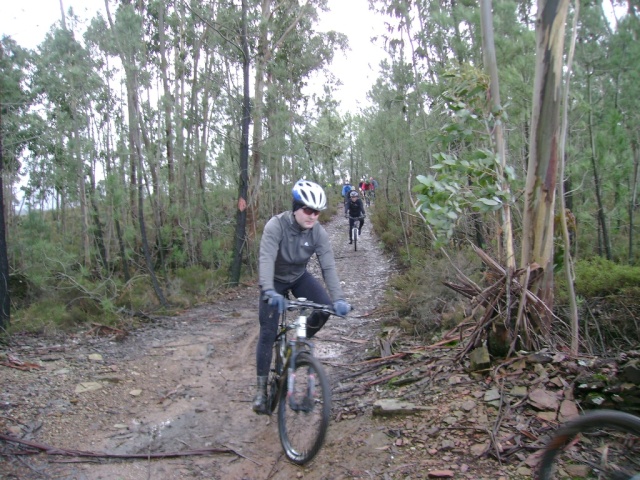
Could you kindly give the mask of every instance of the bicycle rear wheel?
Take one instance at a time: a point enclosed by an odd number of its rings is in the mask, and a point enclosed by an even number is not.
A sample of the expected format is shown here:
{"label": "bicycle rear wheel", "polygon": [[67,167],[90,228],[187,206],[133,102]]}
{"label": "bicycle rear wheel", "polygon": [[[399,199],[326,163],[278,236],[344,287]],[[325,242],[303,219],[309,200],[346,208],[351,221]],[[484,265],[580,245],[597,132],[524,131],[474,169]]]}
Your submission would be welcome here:
{"label": "bicycle rear wheel", "polygon": [[557,430],[548,444],[538,467],[538,480],[565,479],[573,479],[582,478],[587,479],[640,480],[640,418],[624,412],[608,410],[590,412],[568,423]]}
{"label": "bicycle rear wheel", "polygon": [[306,463],[313,459],[322,446],[328,427],[331,408],[331,395],[329,383],[321,363],[309,353],[301,352],[296,359],[293,391],[288,382],[286,386],[286,394],[281,399],[279,406],[278,427],[281,443],[287,457],[294,463],[301,465]]}

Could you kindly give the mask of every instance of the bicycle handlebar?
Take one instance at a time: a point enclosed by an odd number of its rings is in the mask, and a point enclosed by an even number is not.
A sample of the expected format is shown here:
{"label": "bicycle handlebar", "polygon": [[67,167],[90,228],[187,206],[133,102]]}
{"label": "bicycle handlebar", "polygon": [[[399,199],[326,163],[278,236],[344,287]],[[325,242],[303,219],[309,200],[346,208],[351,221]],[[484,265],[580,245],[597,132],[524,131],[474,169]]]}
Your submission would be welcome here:
{"label": "bicycle handlebar", "polygon": [[[311,301],[298,299],[294,300],[291,300],[285,297],[284,300],[284,309],[287,311],[293,311],[305,309],[311,309],[344,318],[347,316],[336,313],[332,305],[319,304]],[[267,302],[269,300],[269,296],[263,295],[260,300]],[[351,311],[356,309],[352,306],[351,306]]]}
{"label": "bicycle handlebar", "polygon": [[[285,298],[285,310],[290,311],[300,310],[305,309],[311,309],[319,311],[340,317],[346,317],[346,315],[340,315],[336,313],[332,305],[328,305],[320,304],[306,300],[291,300]],[[351,306],[351,310],[354,310],[353,306]]]}

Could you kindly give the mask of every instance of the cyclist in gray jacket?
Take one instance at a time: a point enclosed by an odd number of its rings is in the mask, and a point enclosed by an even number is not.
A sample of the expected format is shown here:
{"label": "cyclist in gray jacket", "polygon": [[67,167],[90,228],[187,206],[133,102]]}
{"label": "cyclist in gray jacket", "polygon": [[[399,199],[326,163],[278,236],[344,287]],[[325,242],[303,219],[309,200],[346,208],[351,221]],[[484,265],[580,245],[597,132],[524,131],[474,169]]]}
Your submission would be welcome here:
{"label": "cyclist in gray jacket", "polygon": [[[338,315],[345,315],[352,309],[345,299],[337,274],[334,256],[329,237],[325,229],[317,222],[320,211],[326,209],[327,203],[325,192],[318,184],[305,180],[300,180],[292,187],[293,205],[292,211],[284,212],[273,217],[267,222],[261,239],[259,257],[259,280],[260,290],[259,315],[260,331],[256,353],[257,375],[257,391],[253,403],[253,410],[258,414],[267,414],[266,399],[267,379],[271,362],[273,344],[277,335],[278,319],[284,308],[284,296],[291,292],[296,298],[303,297],[320,304],[333,304],[334,309]],[[329,317],[327,313],[315,312],[307,319],[307,337],[310,338],[321,329]],[[329,293],[325,290],[320,282],[308,272],[306,268],[309,260],[315,252],[321,268],[324,281]]]}

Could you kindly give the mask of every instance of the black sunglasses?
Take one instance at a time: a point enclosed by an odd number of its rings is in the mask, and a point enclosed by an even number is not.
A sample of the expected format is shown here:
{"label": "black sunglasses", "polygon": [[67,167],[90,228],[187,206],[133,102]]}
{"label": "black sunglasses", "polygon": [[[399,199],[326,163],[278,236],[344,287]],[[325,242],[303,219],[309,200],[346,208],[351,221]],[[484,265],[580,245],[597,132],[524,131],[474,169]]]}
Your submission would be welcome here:
{"label": "black sunglasses", "polygon": [[318,216],[320,213],[320,211],[307,207],[302,207],[303,210],[306,215],[313,215]]}

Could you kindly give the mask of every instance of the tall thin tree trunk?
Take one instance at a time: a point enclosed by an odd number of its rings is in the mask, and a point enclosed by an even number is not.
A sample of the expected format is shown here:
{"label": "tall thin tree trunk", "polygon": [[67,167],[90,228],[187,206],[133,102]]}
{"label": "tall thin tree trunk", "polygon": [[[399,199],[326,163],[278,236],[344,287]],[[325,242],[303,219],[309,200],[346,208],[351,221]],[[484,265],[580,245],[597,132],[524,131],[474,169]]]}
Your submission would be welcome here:
{"label": "tall thin tree trunk", "polygon": [[574,284],[574,280],[573,263],[571,255],[571,242],[567,222],[567,211],[565,201],[564,181],[565,164],[566,158],[565,153],[568,125],[569,95],[569,90],[575,46],[577,35],[577,30],[579,11],[579,0],[575,0],[574,16],[572,26],[572,35],[569,54],[567,61],[567,70],[563,98],[563,106],[562,129],[561,140],[559,144],[560,150],[559,156],[560,160],[559,170],[560,206],[560,213],[562,233],[564,245],[564,268],[569,296],[570,306],[571,330],[571,351],[573,355],[578,355],[580,334],[579,327],[579,319],[577,302]]}
{"label": "tall thin tree trunk", "polygon": [[[600,181],[597,166],[597,158],[594,132],[592,108],[589,108],[588,111],[588,124],[591,148],[591,161],[594,179],[594,186],[597,204],[597,216],[602,236],[602,245],[607,259],[611,261],[612,257],[611,246],[602,197]],[[593,107],[592,98],[592,94],[591,83],[592,71],[587,76],[588,100],[590,107]]]}
{"label": "tall thin tree trunk", "polygon": [[250,61],[247,34],[247,0],[242,0],[242,30],[241,35],[242,39],[243,61],[243,86],[242,133],[240,147],[240,170],[238,204],[236,219],[235,239],[233,255],[233,260],[230,272],[230,283],[233,285],[238,285],[241,274],[241,269],[242,255],[246,241],[247,198],[249,178],[248,177],[249,135],[250,117],[251,119],[250,100],[249,75]]}
{"label": "tall thin tree trunk", "polygon": [[[492,15],[491,0],[481,0],[481,22],[483,33],[483,49],[485,65],[490,78],[490,88],[492,111],[497,112],[503,111],[500,99],[497,62],[496,58]],[[514,271],[516,264],[513,237],[510,204],[510,199],[501,207],[502,233],[502,240],[505,251],[505,259],[507,267]],[[494,141],[498,157],[498,180],[501,190],[509,192],[510,197],[510,187],[505,177],[506,159],[504,135],[502,119],[497,115],[494,127]]]}
{"label": "tall thin tree trunk", "polygon": [[[153,288],[160,303],[164,308],[168,308],[168,304],[158,282],[153,265],[149,247],[144,216],[144,188],[142,170],[142,156],[140,134],[140,125],[138,119],[139,114],[138,109],[138,84],[136,71],[136,67],[131,59],[126,57],[124,48],[120,48],[120,56],[125,72],[125,80],[127,92],[127,99],[129,130],[129,145],[131,162],[132,166],[137,166],[139,172],[137,185],[138,201],[138,218],[144,257]],[[105,7],[110,26],[112,32],[114,31],[114,27],[109,8],[109,0],[105,0]]]}
{"label": "tall thin tree trunk", "polygon": [[[2,134],[3,130],[2,115],[2,109],[0,109],[0,330],[3,331],[10,325],[10,311],[9,276],[9,268],[6,235],[5,211],[4,192],[4,183],[3,179],[4,175],[3,139]],[[0,42],[0,62],[3,62],[4,50]]]}
{"label": "tall thin tree trunk", "polygon": [[167,72],[167,66],[165,38],[165,23],[164,23],[166,3],[160,1],[159,8],[159,38],[161,65],[160,71],[163,87],[163,103],[165,116],[164,120],[165,132],[165,143],[167,159],[167,167],[169,195],[169,200],[174,198],[175,181],[174,162],[173,131],[173,110],[174,98],[171,92]]}
{"label": "tall thin tree trunk", "polygon": [[76,177],[78,188],[78,193],[80,205],[81,225],[83,250],[84,258],[83,264],[87,268],[91,268],[91,244],[89,232],[89,214],[87,204],[87,200],[84,165],[80,146],[81,138],[77,124],[75,105],[75,101],[72,99],[72,108],[73,134],[75,147],[72,154],[75,158],[76,162]]}
{"label": "tall thin tree trunk", "polygon": [[[120,222],[120,210],[119,205],[112,205],[114,226],[116,231],[116,235],[122,264],[123,275],[125,283],[129,281],[131,277],[129,269],[129,262],[127,257],[125,245]],[[110,122],[107,122],[107,133],[105,141],[106,154],[105,165],[107,178],[111,177],[112,173],[112,160],[111,137],[111,126]]]}
{"label": "tall thin tree trunk", "polygon": [[638,147],[638,142],[635,138],[631,143],[634,161],[633,174],[631,185],[631,192],[629,204],[629,226],[628,249],[628,263],[633,265],[634,261],[634,216],[637,200],[638,176],[640,160],[640,151]]}
{"label": "tall thin tree trunk", "polygon": [[253,132],[251,169],[249,181],[247,221],[249,230],[249,234],[252,238],[256,235],[259,204],[259,192],[261,180],[261,172],[262,158],[261,153],[263,136],[264,92],[266,67],[272,55],[269,48],[268,21],[272,0],[261,0],[261,19],[255,63],[254,97],[252,110],[253,122]]}
{"label": "tall thin tree trunk", "polygon": [[[91,165],[89,171],[89,188],[90,188],[88,197],[91,205],[91,215],[95,231],[94,236],[95,243],[99,256],[99,261],[104,273],[108,266],[107,251],[105,247],[104,236],[104,228],[101,220],[99,208],[96,200],[95,171],[94,160],[92,159]],[[91,131],[89,127],[87,131]]]}

